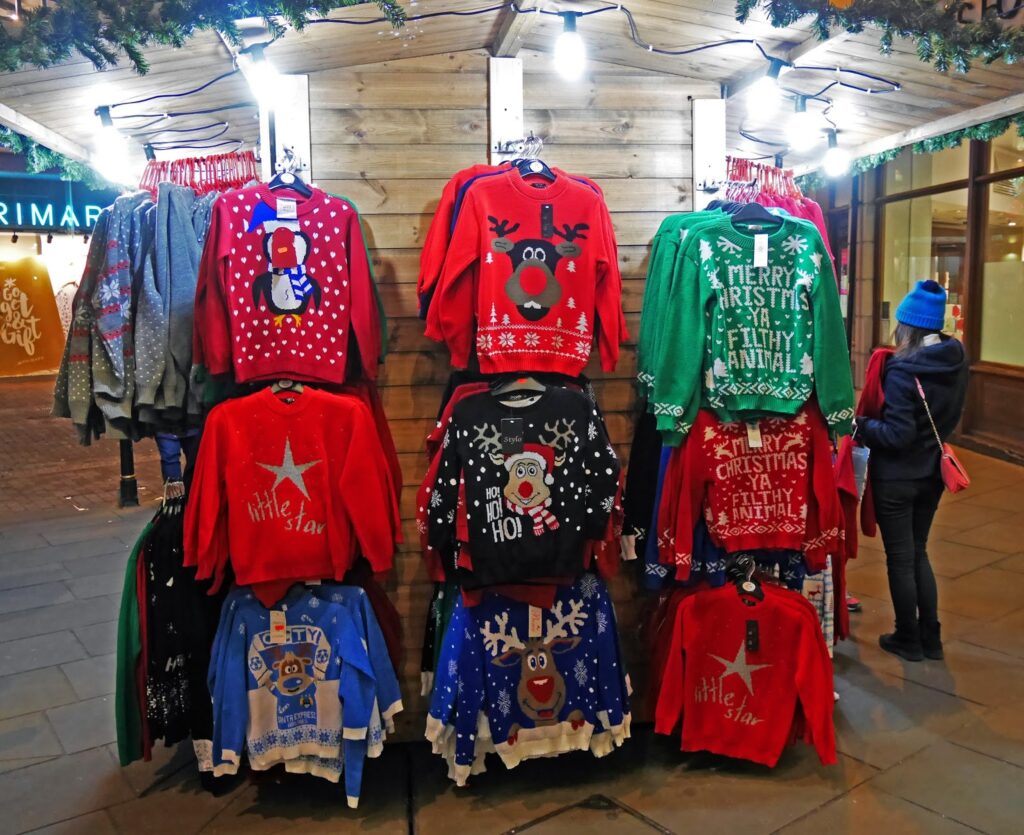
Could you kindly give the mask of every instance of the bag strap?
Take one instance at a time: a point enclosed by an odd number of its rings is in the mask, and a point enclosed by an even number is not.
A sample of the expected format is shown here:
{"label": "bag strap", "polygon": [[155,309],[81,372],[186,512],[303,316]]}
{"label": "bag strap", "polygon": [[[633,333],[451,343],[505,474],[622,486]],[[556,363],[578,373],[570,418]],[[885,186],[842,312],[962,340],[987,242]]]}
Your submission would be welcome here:
{"label": "bag strap", "polygon": [[941,452],[944,452],[944,447],[931,413],[925,394],[923,387],[919,379],[915,375],[914,379],[917,389],[923,404],[930,424]]}

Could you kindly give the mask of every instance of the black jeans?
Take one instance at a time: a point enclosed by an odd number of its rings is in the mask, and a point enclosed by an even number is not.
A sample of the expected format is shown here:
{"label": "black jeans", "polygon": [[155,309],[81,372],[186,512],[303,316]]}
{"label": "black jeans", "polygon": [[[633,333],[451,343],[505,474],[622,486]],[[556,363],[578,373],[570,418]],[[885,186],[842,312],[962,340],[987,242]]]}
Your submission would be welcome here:
{"label": "black jeans", "polygon": [[897,633],[902,637],[918,637],[920,623],[928,627],[937,623],[937,587],[926,549],[929,531],[944,488],[940,478],[909,480],[873,480],[872,485],[876,517],[886,552],[889,587],[895,612]]}

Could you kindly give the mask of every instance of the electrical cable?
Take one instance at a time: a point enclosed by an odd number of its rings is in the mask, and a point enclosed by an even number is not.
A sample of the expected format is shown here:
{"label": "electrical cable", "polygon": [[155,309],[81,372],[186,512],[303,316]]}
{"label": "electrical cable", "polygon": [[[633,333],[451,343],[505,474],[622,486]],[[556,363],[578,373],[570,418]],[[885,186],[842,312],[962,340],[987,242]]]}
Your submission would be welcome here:
{"label": "electrical cable", "polygon": [[197,115],[205,115],[224,111],[258,106],[256,102],[240,102],[211,108],[188,111],[167,112],[162,114],[146,113],[118,115],[112,116],[112,119],[124,119],[153,118],[157,120],[153,124],[163,119]]}
{"label": "electrical cable", "polygon": [[157,135],[165,133],[189,133],[215,129],[224,126],[228,126],[228,122],[219,121],[200,126],[185,128],[164,128],[146,132],[133,131],[129,134],[132,138],[137,139],[141,137]]}
{"label": "electrical cable", "polygon": [[221,74],[197,87],[188,90],[172,93],[159,94],[139,99],[110,104],[111,109],[120,106],[138,105],[161,99],[186,97],[202,91],[219,82],[240,72],[239,67],[234,67],[233,69]]}
{"label": "electrical cable", "polygon": [[[220,138],[231,128],[227,123],[223,123],[219,131],[208,136],[190,138],[188,141],[193,142],[205,142]],[[163,148],[156,147],[179,141],[174,139],[168,139],[166,140],[150,140],[147,144],[161,151]]]}
{"label": "electrical cable", "polygon": [[236,150],[241,148],[244,144],[245,140],[240,138],[228,138],[230,139],[217,143],[200,145],[188,144],[184,144],[170,145],[166,147],[156,148],[155,150],[165,151],[178,150],[200,150],[211,149],[235,144]]}

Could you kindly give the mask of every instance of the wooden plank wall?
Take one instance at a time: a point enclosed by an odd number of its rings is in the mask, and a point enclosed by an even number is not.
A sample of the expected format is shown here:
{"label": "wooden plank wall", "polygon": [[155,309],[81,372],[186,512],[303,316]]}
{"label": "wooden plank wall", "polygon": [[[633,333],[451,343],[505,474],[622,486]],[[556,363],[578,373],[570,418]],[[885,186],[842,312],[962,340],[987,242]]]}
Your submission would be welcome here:
{"label": "wooden plank wall", "polygon": [[[487,160],[487,55],[481,51],[399,60],[310,75],[313,175],[318,186],[354,200],[361,213],[389,323],[390,349],[381,381],[382,395],[402,464],[405,485],[402,506],[405,536],[390,593],[404,620],[406,655],[402,676],[407,711],[399,729],[403,738],[420,737],[427,703],[419,695],[419,654],[431,587],[422,568],[413,518],[415,490],[427,468],[422,443],[433,425],[450,368],[446,349],[424,338],[415,292],[420,247],[443,185],[456,170]],[[587,81],[572,86],[560,81],[549,68],[549,56],[524,53],[525,126],[545,138],[545,161],[595,179],[604,189],[617,234],[624,285],[623,301],[632,338],[615,373],[603,374],[593,361],[587,372],[594,380],[612,438],[625,460],[632,429],[634,349],[649,241],[665,213],[691,208],[689,96],[716,96],[716,85],[609,65],[597,65]],[[643,666],[635,639],[640,603],[627,569],[613,589],[632,668]]]}

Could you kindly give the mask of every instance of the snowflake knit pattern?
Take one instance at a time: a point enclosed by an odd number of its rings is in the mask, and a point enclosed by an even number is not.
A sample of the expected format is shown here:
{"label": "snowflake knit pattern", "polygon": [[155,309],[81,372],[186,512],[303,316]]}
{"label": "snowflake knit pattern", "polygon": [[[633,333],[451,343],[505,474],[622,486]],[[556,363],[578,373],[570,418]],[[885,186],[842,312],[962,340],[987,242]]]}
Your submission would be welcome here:
{"label": "snowflake knit pattern", "polygon": [[[815,393],[830,427],[847,434],[853,414],[853,392],[848,350],[834,276],[822,239],[805,224],[785,219],[776,231],[764,236],[768,254],[764,266],[755,266],[755,237],[736,228],[729,218],[697,228],[687,239],[682,278],[674,283],[669,308],[683,312],[678,328],[662,329],[660,370],[656,373],[654,403],[660,430],[687,432],[702,401],[724,420],[769,414],[792,415]],[[703,362],[687,358],[695,333],[703,343]]]}

